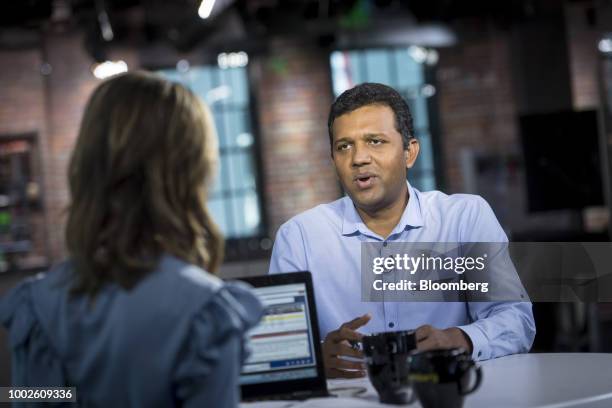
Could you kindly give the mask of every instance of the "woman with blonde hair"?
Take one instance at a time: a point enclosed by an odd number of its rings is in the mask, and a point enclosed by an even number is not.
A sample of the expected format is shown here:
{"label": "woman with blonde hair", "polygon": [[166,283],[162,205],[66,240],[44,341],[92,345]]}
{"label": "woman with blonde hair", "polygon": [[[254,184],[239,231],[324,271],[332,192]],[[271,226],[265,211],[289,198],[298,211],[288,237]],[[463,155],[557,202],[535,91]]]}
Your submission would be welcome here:
{"label": "woman with blonde hair", "polygon": [[226,284],[209,273],[217,270],[223,256],[223,240],[206,207],[206,192],[217,163],[217,142],[212,118],[207,109],[190,90],[152,74],[137,72],[111,78],[98,86],[88,102],[70,163],[68,178],[71,197],[66,230],[66,243],[70,258],[46,274],[23,282],[0,302],[0,319],[9,331],[14,386],[75,386],[79,406],[135,406],[142,407],[197,406],[232,407],[238,404],[239,394],[237,382],[244,353],[243,334],[260,320],[262,312],[260,303],[245,285]]}

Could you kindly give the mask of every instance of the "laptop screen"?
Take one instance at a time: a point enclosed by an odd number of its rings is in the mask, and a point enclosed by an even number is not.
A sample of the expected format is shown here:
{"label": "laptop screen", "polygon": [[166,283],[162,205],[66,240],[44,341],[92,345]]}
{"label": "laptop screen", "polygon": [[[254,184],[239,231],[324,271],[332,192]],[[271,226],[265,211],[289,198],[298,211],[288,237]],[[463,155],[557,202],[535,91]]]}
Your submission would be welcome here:
{"label": "laptop screen", "polygon": [[241,385],[297,380],[317,377],[317,364],[313,338],[313,332],[307,294],[307,287],[305,283],[292,283],[254,288],[255,292],[262,302],[265,308],[265,313],[260,323],[249,332],[251,354],[243,366],[240,381]]}

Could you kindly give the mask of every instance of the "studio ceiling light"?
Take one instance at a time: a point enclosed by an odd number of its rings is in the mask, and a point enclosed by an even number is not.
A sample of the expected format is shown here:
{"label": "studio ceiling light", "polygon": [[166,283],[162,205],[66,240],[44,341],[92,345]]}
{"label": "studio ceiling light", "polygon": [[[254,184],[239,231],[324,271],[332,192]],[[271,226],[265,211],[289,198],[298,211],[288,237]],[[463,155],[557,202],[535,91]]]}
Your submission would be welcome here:
{"label": "studio ceiling light", "polygon": [[202,19],[206,19],[210,16],[214,6],[215,2],[215,0],[202,0],[198,10],[198,14]]}
{"label": "studio ceiling light", "polygon": [[95,77],[99,79],[104,79],[128,71],[128,67],[125,61],[121,60],[116,61],[106,61],[102,63],[95,65],[92,70]]}

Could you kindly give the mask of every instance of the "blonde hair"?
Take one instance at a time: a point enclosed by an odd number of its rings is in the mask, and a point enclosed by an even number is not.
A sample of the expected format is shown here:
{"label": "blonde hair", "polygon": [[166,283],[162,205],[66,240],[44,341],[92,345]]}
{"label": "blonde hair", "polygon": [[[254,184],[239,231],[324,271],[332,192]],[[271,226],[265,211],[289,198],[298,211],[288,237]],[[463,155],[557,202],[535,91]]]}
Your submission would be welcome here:
{"label": "blonde hair", "polygon": [[75,266],[76,280],[72,293],[95,294],[104,283],[111,281],[129,289],[155,267],[162,253],[167,253],[204,268],[214,274],[223,258],[223,239],[206,208],[206,193],[217,164],[217,138],[211,114],[197,96],[180,84],[170,82],[150,73],[134,72],[114,77],[100,84],[90,97],[83,117],[77,141],[70,161],[68,178],[71,197],[66,233],[67,247]]}

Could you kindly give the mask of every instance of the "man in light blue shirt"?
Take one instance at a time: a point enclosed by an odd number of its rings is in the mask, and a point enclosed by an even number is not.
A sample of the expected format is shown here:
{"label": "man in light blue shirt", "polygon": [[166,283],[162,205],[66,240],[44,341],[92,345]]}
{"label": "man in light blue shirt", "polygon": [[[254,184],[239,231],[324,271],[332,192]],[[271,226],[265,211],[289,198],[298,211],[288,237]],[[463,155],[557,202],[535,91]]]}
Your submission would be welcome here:
{"label": "man in light blue shirt", "polygon": [[418,155],[419,145],[413,135],[412,120],[407,104],[395,90],[380,84],[362,84],[343,93],[332,105],[328,122],[333,161],[339,178],[347,196],[328,204],[320,205],[294,217],[281,226],[276,237],[269,273],[309,270],[313,276],[321,334],[325,339],[322,350],[328,377],[353,377],[365,375],[363,364],[342,357],[362,357],[361,352],[350,347],[349,342],[359,340],[363,333],[416,329],[417,347],[423,349],[462,347],[471,351],[474,358],[482,360],[530,350],[535,334],[535,327],[530,302],[363,302],[361,298],[361,242],[368,242],[419,242],[507,242],[507,238],[489,205],[479,196],[459,194],[449,196],[438,191],[422,192],[415,189],[406,181],[408,169],[412,167]]}

